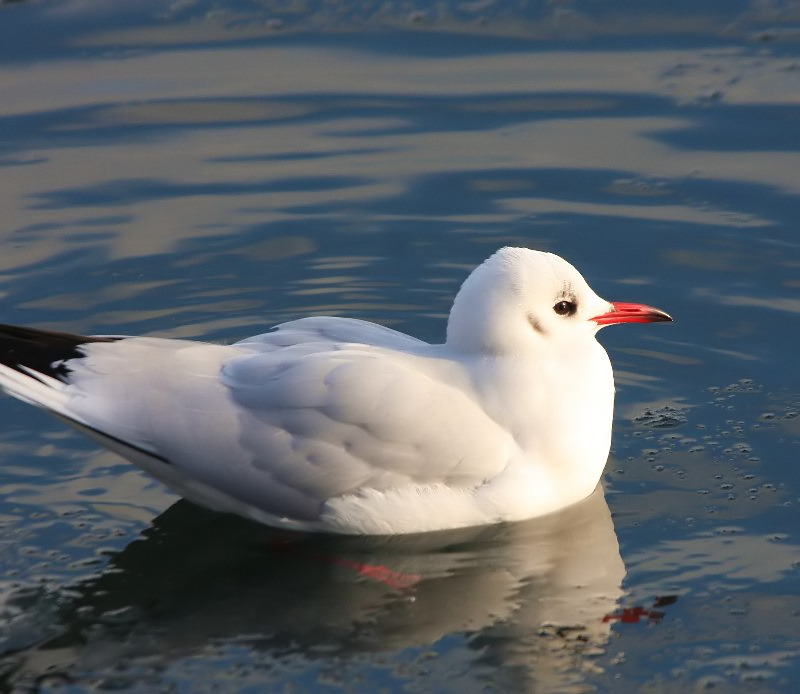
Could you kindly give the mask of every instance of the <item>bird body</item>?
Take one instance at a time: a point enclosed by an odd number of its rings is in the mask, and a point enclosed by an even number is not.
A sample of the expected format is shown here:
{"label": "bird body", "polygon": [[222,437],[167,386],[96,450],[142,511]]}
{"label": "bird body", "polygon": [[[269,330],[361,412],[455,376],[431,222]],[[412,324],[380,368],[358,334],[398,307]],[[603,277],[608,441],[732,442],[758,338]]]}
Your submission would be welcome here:
{"label": "bird body", "polygon": [[270,525],[292,529],[357,534],[410,533],[525,519],[555,511],[589,496],[599,481],[609,451],[614,390],[610,361],[594,334],[608,323],[671,320],[663,312],[636,304],[610,304],[597,296],[573,267],[556,255],[504,247],[469,275],[454,301],[444,344],[429,344],[377,324],[347,318],[313,317],[282,324],[272,331],[228,345],[146,337],[88,337],[0,326],[0,386],[8,393],[50,411],[138,465],[188,499],[213,509],[236,513]]}

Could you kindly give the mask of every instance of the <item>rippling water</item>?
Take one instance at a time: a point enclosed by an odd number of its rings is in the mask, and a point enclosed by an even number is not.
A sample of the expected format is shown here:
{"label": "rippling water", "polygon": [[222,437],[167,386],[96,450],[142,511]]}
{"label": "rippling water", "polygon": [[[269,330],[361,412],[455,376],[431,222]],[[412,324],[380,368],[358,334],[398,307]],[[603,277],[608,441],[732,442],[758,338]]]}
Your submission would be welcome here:
{"label": "rippling water", "polygon": [[792,3],[671,2],[621,3],[304,4],[256,2],[65,2],[0,3],[0,306],[3,321],[94,333],[135,333],[231,341],[290,318],[326,312],[376,320],[429,340],[441,340],[452,295],[469,270],[500,245],[517,244],[555,251],[575,263],[603,297],[656,304],[676,317],[676,324],[602,331],[619,380],[614,440],[603,493],[557,516],[511,527],[375,543],[286,536],[182,503],[149,478],[41,414],[5,397],[0,405],[0,691],[78,691],[99,688],[139,691],[401,690],[442,691],[682,691],[704,687],[783,692],[800,685],[799,571],[800,269],[799,213],[800,15]]}

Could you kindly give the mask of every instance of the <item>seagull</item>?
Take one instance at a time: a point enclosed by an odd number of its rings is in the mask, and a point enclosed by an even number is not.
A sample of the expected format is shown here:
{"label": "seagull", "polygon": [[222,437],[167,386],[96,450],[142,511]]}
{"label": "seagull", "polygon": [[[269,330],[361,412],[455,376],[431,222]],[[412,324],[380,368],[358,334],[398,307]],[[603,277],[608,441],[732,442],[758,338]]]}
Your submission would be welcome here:
{"label": "seagull", "polygon": [[598,484],[609,453],[615,388],[609,356],[595,338],[599,329],[612,324],[672,321],[667,313],[643,304],[610,302],[599,297],[571,264],[553,253],[504,246],[471,272],[454,298],[443,344],[431,344],[378,324],[350,318],[323,316],[301,318],[229,345],[153,337],[81,335],[0,324],[0,387],[12,396],[43,409],[137,465],[191,502],[283,529],[361,535],[397,535],[519,521],[555,512],[588,497]]}

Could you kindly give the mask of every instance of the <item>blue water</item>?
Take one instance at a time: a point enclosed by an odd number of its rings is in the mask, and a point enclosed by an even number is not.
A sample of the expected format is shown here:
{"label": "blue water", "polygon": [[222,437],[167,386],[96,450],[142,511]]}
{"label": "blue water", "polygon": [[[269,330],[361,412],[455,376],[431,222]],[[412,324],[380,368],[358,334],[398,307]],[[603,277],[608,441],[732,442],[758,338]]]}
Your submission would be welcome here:
{"label": "blue water", "polygon": [[614,439],[601,493],[555,517],[517,526],[377,543],[312,538],[290,542],[265,528],[197,509],[50,418],[6,397],[0,400],[0,688],[4,691],[495,691],[791,691],[800,686],[799,596],[800,420],[800,247],[796,227],[800,214],[800,18],[790,4],[649,2],[363,4],[220,2],[88,4],[77,1],[0,3],[0,312],[3,321],[88,333],[143,334],[232,341],[292,318],[328,312],[379,321],[427,340],[441,340],[451,299],[467,272],[500,245],[517,244],[558,252],[576,265],[602,297],[657,305],[675,316],[675,324],[604,329],[618,384]]}

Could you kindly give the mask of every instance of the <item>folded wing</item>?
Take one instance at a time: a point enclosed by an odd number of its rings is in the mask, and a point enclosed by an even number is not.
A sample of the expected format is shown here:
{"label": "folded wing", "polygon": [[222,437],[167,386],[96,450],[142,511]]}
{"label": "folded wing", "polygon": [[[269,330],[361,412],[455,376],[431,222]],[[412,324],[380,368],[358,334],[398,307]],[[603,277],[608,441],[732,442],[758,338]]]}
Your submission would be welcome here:
{"label": "folded wing", "polygon": [[485,415],[459,367],[435,358],[426,344],[382,327],[351,320],[314,318],[285,324],[281,329],[228,346],[152,338],[83,338],[61,345],[61,358],[50,334],[28,335],[27,340],[51,343],[51,351],[26,365],[24,351],[17,347],[0,376],[0,384],[10,392],[136,450],[136,456],[117,449],[192,500],[233,511],[237,503],[291,523],[314,525],[330,498],[442,484],[455,489],[477,487],[505,468],[514,446],[511,436]]}

